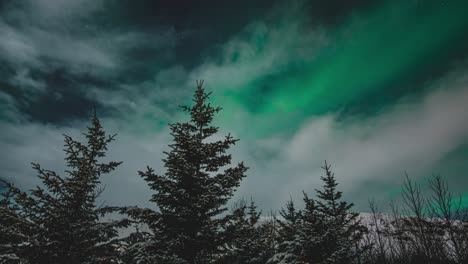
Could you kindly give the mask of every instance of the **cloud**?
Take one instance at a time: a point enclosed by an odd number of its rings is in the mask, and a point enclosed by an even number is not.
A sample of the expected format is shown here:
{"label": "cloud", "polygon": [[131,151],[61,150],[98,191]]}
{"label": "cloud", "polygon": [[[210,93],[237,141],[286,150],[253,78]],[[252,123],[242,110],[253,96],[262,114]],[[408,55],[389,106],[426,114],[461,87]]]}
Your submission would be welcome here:
{"label": "cloud", "polygon": [[[298,200],[302,190],[312,192],[321,185],[319,178],[323,173],[320,167],[325,159],[330,162],[346,197],[358,205],[359,210],[365,210],[367,199],[374,196],[379,200],[388,199],[388,193],[383,193],[378,189],[369,189],[368,181],[377,181],[388,188],[400,186],[404,171],[417,178],[428,174],[445,157],[468,140],[468,118],[466,114],[468,97],[468,79],[465,71],[450,75],[433,85],[430,93],[420,100],[404,100],[378,115],[364,119],[351,118],[339,121],[334,114],[309,119],[291,138],[273,136],[251,142],[241,140],[232,150],[234,162],[244,160],[250,169],[234,199],[253,197],[264,210],[279,209],[291,195]],[[125,161],[112,175],[102,177],[106,190],[102,198],[109,204],[136,204],[148,206],[148,198],[152,192],[136,173],[150,164],[158,173],[163,173],[162,154],[171,140],[167,127],[151,133],[137,133],[120,119],[104,118],[102,123],[109,133],[118,132],[117,141],[112,144],[109,151],[109,159]],[[31,161],[42,163],[45,168],[64,171],[61,133],[78,137],[85,127],[85,123],[78,122],[65,127],[33,123],[24,124],[4,123],[0,138],[0,148],[10,154],[0,161],[2,176],[13,180],[24,188],[30,188],[38,183],[29,165]],[[181,117],[175,117],[171,122],[178,121]]]}
{"label": "cloud", "polygon": [[43,81],[33,78],[28,69],[22,69],[21,71],[17,72],[14,76],[10,81],[11,85],[27,91],[27,92],[38,93],[44,92],[45,88],[45,84]]}
{"label": "cloud", "polygon": [[[149,165],[162,174],[164,169],[161,159],[171,139],[165,123],[185,120],[177,106],[189,102],[196,79],[205,79],[207,89],[221,96],[229,89],[246,89],[256,80],[283,72],[292,65],[300,65],[314,59],[318,49],[328,44],[327,33],[319,27],[309,28],[300,7],[296,6],[281,16],[271,13],[250,23],[242,32],[233,36],[201,63],[190,68],[176,62],[166,65],[129,60],[134,50],[142,46],[154,48],[161,57],[172,55],[181,35],[169,27],[156,33],[120,29],[105,31],[91,19],[94,14],[105,7],[103,1],[36,1],[30,0],[8,5],[9,15],[0,17],[0,60],[7,61],[13,69],[13,74],[9,75],[9,83],[32,94],[50,92],[51,87],[35,74],[63,67],[74,76],[66,87],[80,90],[83,96],[96,102],[102,107],[104,128],[110,133],[118,132],[117,141],[109,147],[109,159],[125,161],[117,170],[102,178],[106,189],[102,198],[109,204],[147,205],[151,190],[136,173]],[[422,99],[402,100],[376,115],[363,119],[351,116],[343,120],[333,113],[304,120],[297,131],[288,135],[273,133],[264,138],[242,138],[232,150],[234,162],[243,160],[250,169],[234,199],[253,197],[264,210],[279,209],[292,194],[298,200],[302,190],[311,192],[320,186],[321,166],[324,159],[331,162],[345,196],[358,205],[359,210],[365,208],[368,198],[374,196],[383,199],[389,197],[379,189],[369,189],[369,182],[378,182],[388,188],[400,185],[405,170],[415,177],[428,173],[445,157],[467,141],[468,129],[467,121],[468,84],[467,71],[463,70],[449,75],[433,85]],[[36,120],[28,120],[18,109],[18,99],[0,90],[1,114],[9,121],[1,121],[0,147],[7,155],[0,160],[1,175],[27,189],[39,184],[28,162],[38,162],[46,168],[60,172],[64,170],[62,133],[78,137],[87,123],[75,120],[59,125],[44,124]],[[236,136],[249,129],[252,121],[256,120],[245,106],[240,104],[233,108],[233,118],[223,124],[222,132],[230,131]],[[131,76],[130,67],[141,64],[151,71],[152,77],[141,79]],[[76,77],[89,75],[103,82],[80,83]],[[117,81],[104,82],[114,77]]]}
{"label": "cloud", "polygon": [[81,27],[86,28],[85,24],[79,22],[101,6],[95,1],[57,1],[45,1],[25,1],[6,4],[4,15],[0,21],[0,34],[4,37],[0,40],[1,56],[12,64],[33,67],[43,67],[46,59],[70,64],[70,67],[79,67],[76,65],[88,65],[100,67],[111,67],[114,63],[103,47],[96,47],[91,39],[86,39],[86,30],[77,30]]}
{"label": "cloud", "polygon": [[303,14],[299,4],[294,4],[283,9],[284,13],[280,14],[276,13],[279,7],[271,8],[265,17],[252,22],[241,32],[230,39],[222,46],[218,57],[208,59],[191,73],[189,80],[202,79],[209,80],[210,85],[223,89],[239,89],[255,80],[280,73],[293,64],[300,64],[314,59],[317,50],[328,42],[325,32],[319,26],[311,28],[306,26],[306,18]]}
{"label": "cloud", "polygon": [[[42,21],[47,20],[46,24],[51,22],[49,21],[54,21],[59,22],[65,20],[69,21],[75,19],[86,18],[89,14],[94,12],[100,9],[103,5],[105,1],[101,0],[78,0],[74,1],[62,0],[27,0],[23,1],[21,10],[25,10],[24,14],[36,13],[38,15],[33,18],[35,22],[42,20]],[[22,15],[21,13],[16,15]]]}
{"label": "cloud", "polygon": [[[12,182],[24,190],[30,190],[41,183],[32,169],[30,163],[39,163],[43,168],[55,171],[60,175],[65,176],[66,164],[64,160],[65,154],[62,149],[64,144],[62,134],[66,134],[80,141],[84,140],[80,132],[85,132],[87,123],[76,122],[67,126],[46,125],[38,123],[17,124],[9,123],[3,124],[0,134],[0,147],[6,154],[0,161],[0,166],[2,170],[0,177]],[[146,184],[138,175],[137,171],[145,169],[147,165],[154,167],[157,171],[161,171],[162,167],[163,150],[167,150],[167,144],[169,140],[169,133],[167,129],[159,133],[143,136],[130,133],[124,129],[119,129],[116,141],[110,144],[108,154],[104,160],[125,161],[122,165],[109,175],[105,175],[101,178],[103,187],[106,187],[101,199],[105,204],[116,205],[138,205],[149,206],[148,201],[151,193],[149,188]],[[102,119],[102,123],[107,133],[112,134],[116,132],[116,127],[121,127],[114,120]]]}
{"label": "cloud", "polygon": [[179,106],[189,102],[195,87],[195,82],[190,84],[186,82],[188,73],[186,69],[179,65],[160,70],[152,79],[139,82],[116,84],[115,89],[103,89],[100,87],[89,87],[85,93],[86,97],[96,100],[102,106],[107,109],[109,116],[120,121],[120,127],[123,129],[128,129],[137,134],[148,134],[157,133],[166,126],[170,122],[180,117],[181,112]]}
{"label": "cloud", "polygon": [[[389,190],[399,188],[406,170],[413,177],[417,179],[423,176],[429,176],[445,157],[468,141],[468,105],[468,80],[466,71],[459,71],[455,74],[451,74],[434,85],[429,93],[420,100],[403,100],[378,115],[364,119],[351,118],[339,121],[334,114],[312,118],[303,124],[294,136],[287,140],[279,140],[269,145],[274,146],[278,155],[261,168],[254,170],[253,175],[243,187],[245,193],[255,193],[263,202],[272,199],[271,204],[275,209],[292,195],[298,200],[302,189],[310,193],[321,185],[320,176],[324,174],[321,168],[325,159],[332,163],[333,169],[336,174],[341,190],[345,191],[345,195],[358,205],[360,210],[365,210],[368,198],[374,197],[380,201],[389,200]],[[369,182],[376,182],[387,187],[383,194],[381,189],[371,189]],[[449,181],[451,175],[445,175]],[[276,193],[273,198],[271,193]]]}
{"label": "cloud", "polygon": [[14,97],[2,91],[0,91],[0,119],[5,121],[3,122],[11,122],[13,121],[22,119],[22,117],[19,113],[18,107],[17,106],[17,102]]}
{"label": "cloud", "polygon": [[[58,0],[24,0],[6,2],[0,12],[0,56],[2,81],[9,85],[1,92],[6,96],[12,96],[15,100],[8,100],[9,108],[15,108],[22,111],[24,115],[39,116],[29,112],[39,108],[46,115],[51,112],[57,112],[57,106],[63,106],[63,102],[76,101],[78,106],[86,105],[78,102],[91,102],[106,107],[110,105],[109,101],[116,103],[118,96],[128,100],[129,90],[137,92],[148,88],[151,81],[133,80],[135,74],[148,67],[148,58],[145,54],[152,54],[161,58],[169,58],[174,54],[172,50],[183,34],[170,27],[147,30],[130,26],[118,26],[119,20],[111,15],[104,15],[114,3],[99,0],[95,1],[87,0],[70,1]],[[77,112],[71,104],[59,110],[65,114],[56,115],[58,120],[73,111],[75,117]],[[150,106],[154,105],[155,101],[146,103]],[[125,111],[114,111],[120,114]]]}

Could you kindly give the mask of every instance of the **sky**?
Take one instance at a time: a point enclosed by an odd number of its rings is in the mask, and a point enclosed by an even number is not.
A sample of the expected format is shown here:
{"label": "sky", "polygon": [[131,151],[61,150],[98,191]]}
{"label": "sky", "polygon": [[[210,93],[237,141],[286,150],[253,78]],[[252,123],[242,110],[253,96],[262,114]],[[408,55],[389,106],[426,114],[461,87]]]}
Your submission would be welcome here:
{"label": "sky", "polygon": [[234,162],[244,161],[250,169],[232,200],[253,198],[265,212],[280,209],[288,199],[300,200],[303,191],[311,193],[320,186],[324,159],[330,163],[346,199],[354,203],[356,211],[366,211],[369,198],[384,207],[393,199],[398,199],[405,172],[424,188],[427,178],[435,174],[442,174],[455,194],[461,194],[464,202],[468,206],[468,33],[468,2],[461,0],[409,0],[375,1],[368,0],[252,1],[208,1],[14,0],[0,0],[0,176],[26,190],[40,184],[29,162],[40,163],[42,167],[64,173],[63,133],[81,139],[94,105],[107,132],[119,134],[109,149],[108,158],[124,162],[116,171],[102,178],[105,189],[102,198],[106,204],[152,206],[148,201],[152,191],[136,173],[149,165],[160,173],[165,173],[162,160],[171,140],[167,124],[187,120],[179,105],[190,103],[196,80],[203,79],[205,89],[212,92],[211,103],[224,108],[214,121],[222,135],[230,132],[241,141],[231,150]]}

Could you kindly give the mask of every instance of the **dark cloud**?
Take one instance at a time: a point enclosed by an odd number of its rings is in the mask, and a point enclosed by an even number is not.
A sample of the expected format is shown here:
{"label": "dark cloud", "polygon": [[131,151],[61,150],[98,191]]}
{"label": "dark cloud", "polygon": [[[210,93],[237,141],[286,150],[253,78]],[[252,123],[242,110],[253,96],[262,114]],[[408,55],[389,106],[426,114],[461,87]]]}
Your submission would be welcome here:
{"label": "dark cloud", "polygon": [[[42,0],[40,1],[19,1],[3,2],[0,23],[0,60],[3,65],[0,70],[4,78],[2,88],[3,92],[18,99],[17,106],[21,112],[34,120],[45,122],[62,122],[66,119],[83,118],[86,111],[93,104],[100,104],[91,98],[86,97],[86,91],[93,88],[110,89],[122,82],[132,82],[153,63],[156,69],[172,59],[172,50],[180,37],[172,28],[160,28],[151,32],[140,30],[131,31],[118,27],[110,28],[105,24],[96,23],[102,19],[99,15],[105,13],[106,2],[82,0],[78,1]],[[148,73],[141,78],[148,78]]]}
{"label": "dark cloud", "polygon": [[148,86],[148,80],[154,79],[155,73],[179,65],[184,68],[194,67],[213,51],[213,47],[220,45],[231,35],[242,29],[255,16],[261,15],[270,5],[270,1],[260,1],[254,5],[249,1],[234,2],[223,4],[217,1],[202,2],[182,1],[101,1],[81,0],[77,1],[49,0],[2,1],[1,7],[0,32],[2,36],[0,43],[0,71],[4,77],[2,91],[20,100],[17,106],[21,112],[34,120],[45,122],[63,122],[68,118],[84,118],[85,109],[102,102],[88,96],[90,90],[115,90],[122,86]]}

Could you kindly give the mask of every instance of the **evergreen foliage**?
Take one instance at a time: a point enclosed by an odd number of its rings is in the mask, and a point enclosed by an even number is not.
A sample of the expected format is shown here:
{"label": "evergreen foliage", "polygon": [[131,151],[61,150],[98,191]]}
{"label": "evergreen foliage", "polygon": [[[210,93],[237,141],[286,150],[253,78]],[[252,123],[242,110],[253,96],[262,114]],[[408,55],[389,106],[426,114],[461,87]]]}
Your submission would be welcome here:
{"label": "evergreen foliage", "polygon": [[[360,250],[357,246],[366,230],[364,226],[361,225],[358,213],[351,212],[353,204],[342,200],[342,192],[336,189],[338,184],[334,175],[330,170],[331,166],[325,161],[323,168],[325,172],[325,176],[320,177],[324,184],[322,190],[316,190],[318,200],[314,201],[305,196],[306,212],[304,222],[309,225],[304,229],[309,231],[306,236],[317,237],[317,241],[310,242],[308,243],[318,244],[319,257],[316,253],[309,253],[316,256],[309,262],[318,263],[352,263],[361,254]],[[315,248],[312,244],[310,248]]]}
{"label": "evergreen foliage", "polygon": [[260,222],[261,216],[261,212],[257,212],[257,207],[252,200],[248,206],[246,202],[241,201],[239,205],[234,209],[232,214],[229,216],[229,220],[225,229],[225,233],[228,237],[226,245],[224,245],[222,257],[218,261],[219,263],[234,264],[239,264],[243,263],[248,264],[264,264],[271,256],[273,249],[271,241],[271,237],[268,236],[269,227],[267,223]]}
{"label": "evergreen foliage", "polygon": [[301,246],[299,239],[302,215],[302,211],[297,211],[294,204],[292,197],[287,203],[285,208],[281,208],[280,213],[281,219],[275,219],[278,225],[277,246],[276,253],[267,263],[298,263],[300,257],[301,251]]}
{"label": "evergreen foliage", "polygon": [[323,190],[316,190],[317,194],[317,200],[312,199],[304,192],[304,199],[305,206],[304,210],[296,212],[293,201],[289,201],[286,206],[286,209],[282,209],[280,213],[283,219],[279,220],[279,243],[277,253],[270,259],[269,263],[351,263],[356,262],[356,258],[362,249],[357,247],[365,230],[358,218],[358,214],[350,211],[353,205],[341,200],[343,194],[335,188],[338,184],[326,161],[323,167],[326,175],[320,178],[324,183]]}
{"label": "evergreen foliage", "polygon": [[65,135],[65,148],[68,177],[63,177],[52,171],[41,168],[39,164],[33,163],[33,168],[37,173],[44,187],[37,187],[28,193],[20,190],[8,182],[4,182],[8,190],[4,193],[0,205],[0,259],[16,259],[21,263],[39,264],[44,263],[117,263],[118,259],[116,253],[117,244],[118,228],[129,224],[125,219],[110,221],[103,221],[101,217],[114,210],[107,207],[98,207],[95,202],[103,190],[99,189],[100,177],[114,170],[122,162],[112,162],[105,163],[98,161],[105,157],[108,144],[114,140],[115,136],[107,136],[94,112],[91,125],[84,135],[87,140],[86,144],[76,141],[69,136]]}
{"label": "evergreen foliage", "polygon": [[130,216],[148,225],[152,232],[151,242],[140,253],[147,255],[163,255],[176,256],[188,263],[210,263],[212,258],[219,254],[220,247],[226,243],[222,230],[229,217],[221,215],[226,211],[225,205],[231,197],[248,169],[242,162],[233,167],[228,167],[231,162],[231,154],[225,154],[228,149],[238,141],[229,134],[221,140],[213,140],[219,128],[211,125],[213,118],[222,108],[212,106],[207,101],[211,94],[205,92],[202,81],[197,83],[197,89],[193,98],[193,107],[183,106],[183,110],[190,114],[190,122],[170,124],[170,128],[174,143],[170,145],[170,152],[164,152],[167,157],[163,160],[167,171],[163,174],[155,174],[154,170],[148,166],[146,171],[138,172],[155,192],[150,200],[158,206],[158,212],[147,209],[134,209],[127,212]]}

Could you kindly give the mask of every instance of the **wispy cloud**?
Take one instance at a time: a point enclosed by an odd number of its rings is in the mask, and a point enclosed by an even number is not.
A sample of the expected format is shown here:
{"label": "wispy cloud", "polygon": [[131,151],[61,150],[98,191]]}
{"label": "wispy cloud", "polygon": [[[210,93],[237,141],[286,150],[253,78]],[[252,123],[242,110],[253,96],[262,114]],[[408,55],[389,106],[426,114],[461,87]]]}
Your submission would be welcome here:
{"label": "wispy cloud", "polygon": [[[429,176],[445,157],[468,141],[468,117],[466,113],[468,109],[468,80],[466,71],[456,71],[431,86],[431,92],[419,100],[403,100],[378,115],[364,119],[350,118],[346,120],[338,120],[334,114],[312,118],[303,124],[302,128],[289,140],[278,140],[270,144],[278,155],[261,168],[252,172],[255,176],[248,179],[244,186],[246,193],[256,193],[264,202],[273,198],[272,204],[277,206],[291,195],[298,197],[301,190],[312,191],[320,185],[320,177],[323,173],[320,167],[325,159],[332,163],[342,190],[359,205],[359,209],[365,209],[367,199],[373,197],[382,200],[389,199],[389,192],[382,193],[380,189],[369,189],[370,182],[377,182],[388,190],[399,188],[406,170],[413,178]],[[276,195],[274,199],[271,195],[272,189]],[[267,188],[256,188],[267,184]],[[454,175],[445,175],[448,179]]]}
{"label": "wispy cloud", "polygon": [[[210,85],[219,89],[241,89],[255,80],[280,73],[285,70],[293,64],[302,64],[314,59],[318,49],[328,43],[326,33],[319,27],[306,27],[307,20],[301,4],[297,3],[287,7],[279,6],[270,10],[265,17],[252,22],[240,33],[234,36],[225,43],[220,50],[220,54],[214,58],[209,58],[192,72],[189,79],[191,81],[201,78],[210,81]],[[283,13],[278,13],[278,8],[282,9]]]}
{"label": "wispy cloud", "polygon": [[48,58],[53,62],[62,62],[67,64],[71,67],[89,66],[102,67],[112,67],[115,63],[104,47],[98,47],[88,35],[85,18],[100,7],[99,1],[56,1],[22,1],[6,4],[4,15],[0,21],[0,32],[3,36],[0,42],[2,58],[8,60],[12,65],[40,68]]}
{"label": "wispy cloud", "polygon": [[[34,100],[34,94],[50,92],[58,94],[57,84],[46,81],[58,71],[70,81],[67,85],[72,85],[72,89],[87,91],[89,83],[83,84],[76,80],[86,79],[95,82],[113,83],[117,79],[129,74],[139,62],[132,57],[134,50],[146,48],[156,53],[160,51],[165,57],[170,56],[171,50],[181,36],[171,28],[157,29],[150,31],[118,27],[112,28],[98,22],[108,6],[108,1],[93,1],[85,0],[73,1],[49,0],[31,1],[27,0],[7,2],[4,7],[0,19],[0,61],[3,61],[6,68],[2,69],[7,81],[14,86],[30,94],[27,99]],[[108,85],[104,87],[94,85],[94,89],[109,89]]]}

